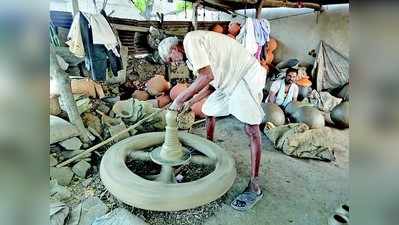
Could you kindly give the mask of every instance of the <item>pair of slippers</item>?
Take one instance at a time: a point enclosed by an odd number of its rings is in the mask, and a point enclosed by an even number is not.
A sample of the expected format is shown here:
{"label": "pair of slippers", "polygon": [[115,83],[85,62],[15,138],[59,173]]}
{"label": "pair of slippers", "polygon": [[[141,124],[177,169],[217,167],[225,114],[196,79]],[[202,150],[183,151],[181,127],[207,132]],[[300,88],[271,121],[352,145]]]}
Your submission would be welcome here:
{"label": "pair of slippers", "polygon": [[259,194],[255,192],[244,191],[244,192],[237,196],[231,203],[231,207],[239,211],[246,211],[252,208],[257,202],[263,198],[263,192],[259,193]]}
{"label": "pair of slippers", "polygon": [[338,208],[337,209],[333,216],[329,218],[328,223],[328,225],[345,225],[349,224],[349,207],[347,204],[343,204]]}

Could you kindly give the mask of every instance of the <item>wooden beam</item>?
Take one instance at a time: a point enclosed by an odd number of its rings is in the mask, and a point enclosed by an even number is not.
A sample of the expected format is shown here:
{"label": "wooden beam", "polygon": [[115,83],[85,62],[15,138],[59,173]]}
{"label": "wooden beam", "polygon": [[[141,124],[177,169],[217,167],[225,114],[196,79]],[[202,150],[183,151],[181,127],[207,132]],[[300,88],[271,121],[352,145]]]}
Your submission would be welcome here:
{"label": "wooden beam", "polygon": [[263,0],[258,0],[256,8],[256,19],[260,19],[261,18],[261,14],[263,5]]}
{"label": "wooden beam", "polygon": [[[300,8],[300,7],[297,3],[293,2],[286,1],[268,0],[264,0],[262,5],[264,6],[262,7],[283,7],[296,8]],[[322,6],[316,3],[312,3],[304,2],[302,4],[303,8],[311,8],[320,11],[322,10]]]}

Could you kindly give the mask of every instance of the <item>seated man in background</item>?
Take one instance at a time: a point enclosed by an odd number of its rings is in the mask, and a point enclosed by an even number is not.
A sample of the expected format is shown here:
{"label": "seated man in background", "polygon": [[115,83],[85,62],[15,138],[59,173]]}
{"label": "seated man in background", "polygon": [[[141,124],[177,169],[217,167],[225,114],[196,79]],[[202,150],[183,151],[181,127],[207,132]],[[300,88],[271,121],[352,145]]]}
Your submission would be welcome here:
{"label": "seated man in background", "polygon": [[297,101],[298,93],[299,89],[295,82],[298,72],[297,70],[293,68],[288,68],[290,69],[287,69],[285,78],[274,81],[273,82],[270,89],[269,94],[266,100],[267,103],[274,103],[284,108],[291,102],[293,101]]}

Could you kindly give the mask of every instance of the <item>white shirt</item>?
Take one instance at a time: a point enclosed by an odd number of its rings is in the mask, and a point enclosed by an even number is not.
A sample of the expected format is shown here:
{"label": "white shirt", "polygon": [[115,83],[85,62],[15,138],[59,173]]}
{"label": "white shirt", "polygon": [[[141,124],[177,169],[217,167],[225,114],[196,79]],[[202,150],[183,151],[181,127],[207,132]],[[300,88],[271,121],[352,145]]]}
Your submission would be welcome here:
{"label": "white shirt", "polygon": [[225,116],[231,114],[241,121],[248,124],[260,124],[264,115],[263,111],[260,106],[263,94],[263,90],[266,78],[266,71],[252,55],[239,43],[235,40],[223,34],[210,31],[194,31],[188,33],[185,37],[183,42],[186,55],[195,74],[200,69],[207,66],[211,67],[213,73],[214,79],[210,84],[216,89],[208,98],[204,104],[202,110],[207,116]]}
{"label": "white shirt", "polygon": [[[295,98],[297,98],[299,90],[298,86],[294,83],[293,82],[290,86],[287,94],[285,94],[285,84],[286,86],[284,79],[281,79],[274,81],[271,86],[269,93],[273,92],[276,93],[276,104],[285,107]],[[268,97],[266,100],[266,102],[268,102],[269,96]]]}

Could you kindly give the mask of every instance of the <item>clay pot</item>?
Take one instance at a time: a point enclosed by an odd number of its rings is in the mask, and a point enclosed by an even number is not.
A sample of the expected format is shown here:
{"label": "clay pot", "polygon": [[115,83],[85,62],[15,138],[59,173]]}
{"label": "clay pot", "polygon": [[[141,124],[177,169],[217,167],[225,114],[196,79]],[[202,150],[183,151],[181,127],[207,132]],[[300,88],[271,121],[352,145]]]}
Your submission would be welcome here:
{"label": "clay pot", "polygon": [[342,128],[348,128],[349,126],[349,102],[347,101],[343,101],[345,102],[342,102],[335,107],[333,109],[330,114],[332,120],[337,127]]}
{"label": "clay pot", "polygon": [[197,119],[198,118],[205,118],[206,116],[202,111],[202,107],[207,98],[205,98],[200,101],[196,103],[191,106],[191,109],[194,113]]}
{"label": "clay pot", "polygon": [[224,29],[220,24],[216,24],[212,29],[212,31],[219,33],[224,33]]}
{"label": "clay pot", "polygon": [[286,124],[285,123],[285,116],[283,111],[278,105],[271,103],[262,103],[262,109],[263,109],[265,114],[264,123],[270,122],[274,125],[278,126]]}
{"label": "clay pot", "polygon": [[170,92],[170,98],[173,100],[175,100],[178,95],[183,91],[187,89],[189,85],[185,83],[179,83],[173,87]]}
{"label": "clay pot", "polygon": [[182,130],[190,129],[194,123],[195,121],[195,113],[192,111],[188,111],[190,112],[186,112],[178,114],[177,119],[177,125],[179,129],[184,129]]}
{"label": "clay pot", "polygon": [[171,102],[171,98],[167,95],[163,94],[165,95],[158,96],[157,99],[157,103],[159,108],[163,108],[165,106],[169,103]]}
{"label": "clay pot", "polygon": [[313,84],[312,83],[309,79],[304,78],[306,79],[300,79],[295,82],[297,85],[304,87],[309,87]]}
{"label": "clay pot", "polygon": [[277,41],[275,40],[277,39],[271,38],[270,37],[270,41],[269,39],[267,50],[271,52],[272,52],[277,49],[278,45]]}
{"label": "clay pot", "polygon": [[307,97],[311,91],[312,89],[309,87],[299,86],[298,95],[298,100],[301,100]]}
{"label": "clay pot", "polygon": [[240,25],[237,23],[233,23],[229,26],[228,31],[228,33],[234,36],[234,37],[238,35],[240,31]]}
{"label": "clay pot", "polygon": [[274,54],[270,51],[268,51],[267,55],[266,58],[267,56],[266,60],[266,64],[271,64],[274,58]]}
{"label": "clay pot", "polygon": [[301,107],[294,112],[292,116],[295,121],[296,122],[300,123],[304,123],[310,127],[312,129],[325,127],[325,120],[322,112],[315,108],[310,106],[303,106],[305,107]]}
{"label": "clay pot", "polygon": [[148,92],[139,90],[136,90],[132,95],[132,97],[141,101],[145,101],[149,99],[150,96]]}
{"label": "clay pot", "polygon": [[161,95],[164,92],[169,90],[170,88],[170,83],[166,81],[164,77],[160,75],[155,75],[155,76],[148,81],[147,81],[146,85],[147,91],[150,95],[155,96]]}
{"label": "clay pot", "polygon": [[335,214],[331,217],[330,217],[328,221],[328,225],[345,225],[349,224],[348,219],[348,218],[339,214]]}
{"label": "clay pot", "polygon": [[286,111],[284,112],[291,116],[295,113],[297,109],[300,109],[298,108],[308,105],[305,103],[300,102],[296,101],[292,101],[294,102],[291,102],[286,106],[284,111]]}
{"label": "clay pot", "polygon": [[345,100],[343,101],[348,101],[350,96],[349,95],[349,84],[345,84],[338,94],[337,96],[343,99]]}

